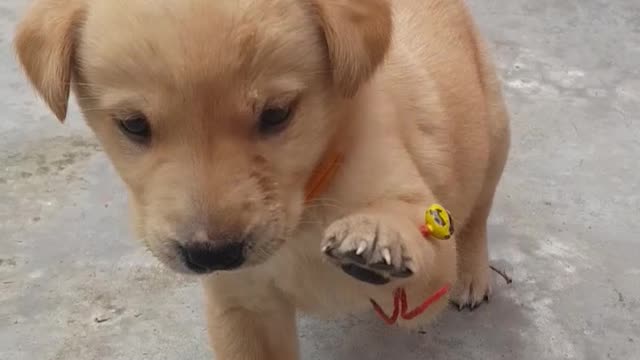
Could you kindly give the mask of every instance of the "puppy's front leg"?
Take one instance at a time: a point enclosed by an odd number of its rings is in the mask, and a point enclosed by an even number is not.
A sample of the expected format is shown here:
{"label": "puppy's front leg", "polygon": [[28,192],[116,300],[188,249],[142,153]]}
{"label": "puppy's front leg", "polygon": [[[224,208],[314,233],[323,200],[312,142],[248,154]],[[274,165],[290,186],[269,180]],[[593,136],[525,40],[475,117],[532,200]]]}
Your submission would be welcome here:
{"label": "puppy's front leg", "polygon": [[209,336],[215,355],[215,360],[299,360],[294,307],[275,297],[269,297],[251,304],[251,309],[241,305],[230,303],[228,298],[219,296],[219,292],[224,290],[205,286],[207,301],[207,313]]}
{"label": "puppy's front leg", "polygon": [[419,205],[399,200],[388,200],[375,203],[353,214],[334,222],[326,231],[322,246],[322,250],[332,262],[339,266],[344,272],[359,280],[378,285],[384,285],[396,279],[410,278],[415,274],[433,280],[451,282],[455,281],[455,249],[454,240],[438,241],[424,238],[419,229],[420,225],[424,223],[424,213],[428,205]]}

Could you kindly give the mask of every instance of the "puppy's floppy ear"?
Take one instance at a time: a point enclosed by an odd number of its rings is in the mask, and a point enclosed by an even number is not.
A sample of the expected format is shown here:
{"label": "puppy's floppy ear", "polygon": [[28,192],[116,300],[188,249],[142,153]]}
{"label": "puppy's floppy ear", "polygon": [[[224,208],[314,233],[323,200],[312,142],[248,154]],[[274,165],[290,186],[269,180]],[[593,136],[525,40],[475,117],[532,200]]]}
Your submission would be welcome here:
{"label": "puppy's floppy ear", "polygon": [[361,85],[370,78],[378,66],[384,59],[390,44],[392,29],[392,18],[389,0],[311,0],[325,38],[334,82],[346,97],[353,96]]}
{"label": "puppy's floppy ear", "polygon": [[76,42],[77,32],[83,20],[86,0],[35,0],[18,26],[14,42],[18,58],[29,80],[59,120],[64,121],[67,111],[70,89],[73,59]]}

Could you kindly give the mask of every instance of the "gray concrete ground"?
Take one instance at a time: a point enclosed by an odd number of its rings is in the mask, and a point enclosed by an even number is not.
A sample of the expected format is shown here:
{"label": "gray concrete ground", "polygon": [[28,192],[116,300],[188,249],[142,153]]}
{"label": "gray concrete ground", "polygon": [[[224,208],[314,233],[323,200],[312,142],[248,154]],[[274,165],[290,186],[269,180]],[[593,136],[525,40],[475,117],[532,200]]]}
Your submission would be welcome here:
{"label": "gray concrete ground", "polygon": [[[516,282],[510,288],[497,280],[493,302],[473,313],[449,311],[424,331],[410,333],[385,327],[371,315],[337,321],[299,320],[303,359],[616,359],[623,360],[640,359],[640,217],[640,2],[636,0],[483,0],[472,0],[471,5],[494,50],[513,120],[513,151],[491,220],[491,257],[496,264],[510,270]],[[66,126],[60,126],[31,92],[17,68],[9,47],[15,22],[27,0],[0,0],[0,275],[0,360],[149,359],[210,359],[202,318],[200,291],[194,281],[178,277],[160,267],[129,235],[123,188],[74,108]]]}

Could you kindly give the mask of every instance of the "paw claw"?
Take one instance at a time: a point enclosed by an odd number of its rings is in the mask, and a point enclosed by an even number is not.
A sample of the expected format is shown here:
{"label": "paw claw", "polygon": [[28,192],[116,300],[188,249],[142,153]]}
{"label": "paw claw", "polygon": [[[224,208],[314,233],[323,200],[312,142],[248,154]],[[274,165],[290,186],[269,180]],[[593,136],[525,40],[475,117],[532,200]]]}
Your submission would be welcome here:
{"label": "paw claw", "polygon": [[355,263],[364,265],[366,263],[365,259],[360,255],[362,254],[358,254],[357,251],[350,251],[345,254],[346,257]]}
{"label": "paw claw", "polygon": [[363,241],[361,241],[356,251],[356,255],[358,255],[359,256],[363,254],[367,248],[367,242]]}
{"label": "paw claw", "polygon": [[390,252],[388,248],[385,248],[381,250],[381,254],[384,260],[387,265],[391,265],[391,256]]}
{"label": "paw claw", "polygon": [[329,238],[331,239],[328,239],[326,245],[324,245],[321,249],[321,251],[325,254],[330,255],[332,251],[336,241],[335,240],[337,239],[333,238]]}

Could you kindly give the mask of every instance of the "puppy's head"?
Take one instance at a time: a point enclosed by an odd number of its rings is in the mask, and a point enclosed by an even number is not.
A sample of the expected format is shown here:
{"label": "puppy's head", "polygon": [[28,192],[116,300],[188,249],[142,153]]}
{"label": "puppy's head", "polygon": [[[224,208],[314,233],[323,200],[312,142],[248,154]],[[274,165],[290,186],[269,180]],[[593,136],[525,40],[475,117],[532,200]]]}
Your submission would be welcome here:
{"label": "puppy's head", "polygon": [[379,66],[388,47],[391,29],[390,10],[385,0],[241,0],[237,1],[175,0],[36,0],[19,26],[15,42],[18,56],[31,82],[61,122],[65,117],[71,87],[87,120],[129,189],[138,234],[157,257],[178,271],[203,273],[261,263],[277,250],[297,226],[304,207],[304,188],[313,170],[347,117],[348,100]]}

